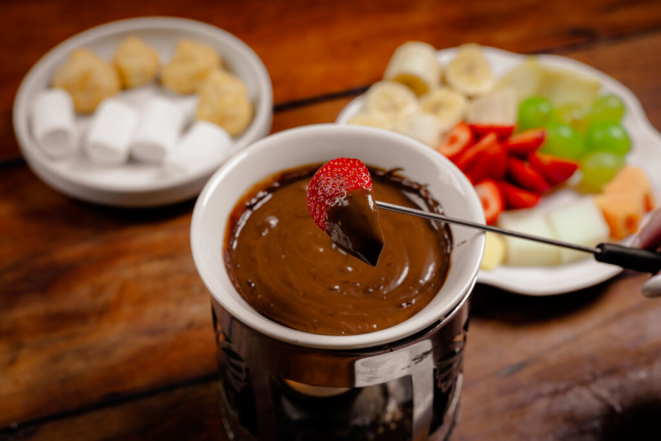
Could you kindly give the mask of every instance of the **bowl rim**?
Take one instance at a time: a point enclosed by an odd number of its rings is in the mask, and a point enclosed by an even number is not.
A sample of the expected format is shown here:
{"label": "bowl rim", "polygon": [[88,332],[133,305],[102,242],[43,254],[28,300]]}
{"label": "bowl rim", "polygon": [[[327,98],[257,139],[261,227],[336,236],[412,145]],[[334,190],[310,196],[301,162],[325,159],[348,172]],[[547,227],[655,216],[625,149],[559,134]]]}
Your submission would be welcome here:
{"label": "bowl rim", "polygon": [[166,182],[161,181],[136,184],[128,188],[124,186],[116,186],[111,183],[83,182],[77,179],[76,175],[64,174],[48,165],[48,160],[44,160],[31,151],[40,148],[29,135],[29,123],[30,103],[28,97],[37,88],[37,81],[58,64],[74,49],[104,38],[114,35],[152,29],[170,30],[205,34],[230,46],[240,54],[253,72],[257,80],[257,110],[250,125],[233,148],[239,150],[259,139],[270,129],[273,111],[273,93],[270,77],[264,64],[254,51],[244,42],[229,32],[207,23],[185,18],[162,16],[151,16],[117,20],[98,25],[76,34],[61,42],[44,54],[30,69],[21,82],[14,100],[12,114],[13,126],[20,150],[30,167],[41,172],[37,175],[46,174],[48,183],[61,180],[68,186],[80,187],[99,192],[111,192],[115,194],[138,194],[148,192],[167,191],[209,176],[212,170],[202,169],[191,174],[174,177]]}
{"label": "bowl rim", "polygon": [[[251,309],[250,311],[230,296],[214,291],[214,280],[220,279],[229,281],[229,277],[224,269],[221,273],[207,268],[204,249],[207,242],[202,233],[203,221],[212,204],[211,200],[215,193],[220,191],[221,185],[231,171],[238,163],[262,156],[263,151],[288,142],[297,142],[300,138],[311,137],[328,137],[340,133],[349,135],[366,136],[387,141],[394,141],[433,162],[454,174],[460,190],[468,195],[466,202],[470,213],[474,214],[474,221],[484,222],[482,207],[478,197],[468,179],[449,161],[444,157],[420,142],[403,135],[374,128],[358,126],[345,126],[334,124],[319,124],[290,129],[264,138],[236,154],[223,164],[209,180],[199,196],[193,211],[191,223],[191,248],[196,268],[203,282],[212,296],[231,316],[260,333],[282,341],[301,346],[325,349],[340,349],[344,350],[374,347],[400,340],[421,331],[442,318],[470,293],[476,281],[484,250],[485,242],[484,234],[479,235],[472,243],[476,249],[472,251],[474,261],[465,269],[455,295],[442,308],[426,313],[427,317],[424,321],[414,319],[417,315],[395,326],[370,333],[344,336],[313,334],[287,327],[271,320]],[[253,182],[258,182],[265,177],[257,177]]]}

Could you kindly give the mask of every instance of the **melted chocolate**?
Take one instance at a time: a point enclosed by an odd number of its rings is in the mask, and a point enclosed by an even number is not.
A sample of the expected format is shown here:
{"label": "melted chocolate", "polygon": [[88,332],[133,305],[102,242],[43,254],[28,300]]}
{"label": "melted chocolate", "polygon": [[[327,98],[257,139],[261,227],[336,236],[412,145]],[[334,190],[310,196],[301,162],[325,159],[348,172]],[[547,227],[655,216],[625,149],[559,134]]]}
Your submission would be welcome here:
{"label": "melted chocolate", "polygon": [[379,213],[377,209],[372,191],[361,189],[357,189],[347,193],[343,200],[334,205],[327,210],[326,231],[334,243],[343,250],[350,254],[371,265],[376,266],[384,244],[384,239],[379,220]]}
{"label": "melted chocolate", "polygon": [[[256,310],[270,319],[296,329],[317,334],[344,335],[367,333],[390,327],[407,320],[426,306],[439,291],[446,278],[450,263],[451,235],[446,225],[415,217],[381,210],[379,214],[382,236],[385,242],[376,266],[371,266],[354,258],[332,242],[328,236],[316,226],[306,207],[306,185],[319,166],[311,165],[278,174],[257,185],[238,202],[231,215],[226,233],[225,258],[226,269],[238,292]],[[391,172],[371,168],[375,197],[379,200],[408,207],[440,212],[440,205],[431,196],[425,187]]]}

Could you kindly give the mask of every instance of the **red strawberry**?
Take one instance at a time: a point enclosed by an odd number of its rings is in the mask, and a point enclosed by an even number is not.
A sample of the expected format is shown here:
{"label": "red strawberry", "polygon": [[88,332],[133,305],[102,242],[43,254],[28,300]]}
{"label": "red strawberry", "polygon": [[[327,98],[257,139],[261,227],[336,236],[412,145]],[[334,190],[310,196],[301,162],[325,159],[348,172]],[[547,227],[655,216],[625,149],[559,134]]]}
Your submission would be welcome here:
{"label": "red strawberry", "polygon": [[475,186],[475,190],[482,204],[484,211],[487,224],[494,224],[496,221],[499,215],[505,208],[505,202],[500,188],[497,182],[491,179],[487,179]]}
{"label": "red strawberry", "polygon": [[520,188],[505,182],[501,181],[499,185],[502,191],[508,209],[518,209],[531,208],[537,205],[541,199],[540,195]]}
{"label": "red strawberry", "polygon": [[446,135],[441,143],[436,148],[436,150],[451,160],[466,149],[470,147],[474,142],[474,138],[473,133],[467,124],[463,122],[460,122]]}
{"label": "red strawberry", "polygon": [[544,176],[551,184],[556,185],[568,180],[579,168],[579,162],[571,160],[537,152],[533,152],[528,155],[528,161],[530,165],[544,175]]}
{"label": "red strawberry", "polygon": [[375,203],[372,180],[368,169],[359,159],[339,158],[324,164],[315,174],[308,185],[307,194],[307,207],[315,222],[331,239],[339,248],[375,267],[384,245],[383,236]]}
{"label": "red strawberry", "polygon": [[472,182],[478,183],[488,178],[497,179],[501,179],[505,175],[507,168],[507,162],[508,158],[506,150],[501,144],[496,142],[492,144],[487,148],[478,156],[470,167],[467,173],[471,178]]}
{"label": "red strawberry", "polygon": [[492,132],[480,139],[478,143],[471,147],[465,150],[459,155],[458,155],[454,161],[459,169],[466,173],[478,157],[482,153],[493,145],[498,143],[496,133]]}
{"label": "red strawberry", "polygon": [[471,124],[470,127],[477,136],[478,137],[488,134],[492,132],[497,135],[498,139],[503,140],[511,136],[514,131],[515,127],[514,125],[504,125],[482,124]]}
{"label": "red strawberry", "polygon": [[315,222],[322,230],[326,232],[327,209],[345,199],[349,191],[357,189],[373,190],[372,180],[369,171],[363,162],[357,159],[347,158],[337,158],[323,165],[315,174],[309,184],[307,191],[307,206]]}
{"label": "red strawberry", "polygon": [[543,194],[551,189],[551,185],[541,173],[524,162],[511,156],[508,160],[508,176],[513,182],[526,189],[533,191],[538,194]]}
{"label": "red strawberry", "polygon": [[522,132],[510,137],[505,141],[505,145],[509,153],[516,156],[525,157],[530,153],[536,151],[543,143],[546,137],[546,131],[543,129],[533,129]]}

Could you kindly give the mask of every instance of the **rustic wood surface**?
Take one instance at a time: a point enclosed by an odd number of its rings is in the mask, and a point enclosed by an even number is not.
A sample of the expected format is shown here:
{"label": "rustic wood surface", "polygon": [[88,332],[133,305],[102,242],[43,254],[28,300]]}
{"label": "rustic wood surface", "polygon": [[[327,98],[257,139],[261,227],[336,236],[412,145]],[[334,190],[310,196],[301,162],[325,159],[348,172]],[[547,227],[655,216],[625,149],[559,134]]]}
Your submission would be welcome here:
{"label": "rustic wood surface", "polygon": [[[661,2],[533,1],[509,2],[293,2],[133,2],[117,0],[111,4],[82,8],[72,0],[26,0],[4,3],[0,46],[9,49],[0,72],[0,331],[0,439],[226,439],[221,431],[209,297],[196,273],[190,254],[188,232],[193,201],[155,210],[118,210],[74,201],[45,186],[21,161],[11,126],[11,104],[21,77],[43,53],[65,38],[94,25],[113,19],[144,15],[175,15],[200,19],[227,29],[251,45],[264,61],[272,77],[276,103],[273,131],[320,122],[330,122],[361,88],[379,79],[394,47],[408,39],[422,39],[442,48],[471,40],[515,51],[560,53],[592,65],[622,82],[639,97],[652,123],[661,128]],[[509,439],[640,439],[657,421],[661,406],[661,302],[643,299],[638,292],[644,278],[625,274],[615,280],[581,292],[550,298],[527,298],[480,286],[476,292],[466,354],[463,415],[456,437],[460,440]]]}

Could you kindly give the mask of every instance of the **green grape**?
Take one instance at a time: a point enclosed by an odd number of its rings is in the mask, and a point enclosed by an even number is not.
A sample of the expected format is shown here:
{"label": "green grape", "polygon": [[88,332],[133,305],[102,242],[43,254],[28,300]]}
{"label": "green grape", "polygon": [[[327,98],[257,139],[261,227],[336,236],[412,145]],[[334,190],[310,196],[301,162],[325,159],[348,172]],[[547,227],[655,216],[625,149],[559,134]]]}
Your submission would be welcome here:
{"label": "green grape", "polygon": [[586,144],[589,151],[603,151],[612,153],[620,156],[624,156],[631,150],[631,141],[626,130],[616,123],[600,122],[591,125],[586,136]]}
{"label": "green grape", "polygon": [[582,178],[581,185],[584,189],[593,192],[600,192],[603,185],[609,182],[625,164],[624,159],[620,156],[607,152],[590,152],[581,161]]}
{"label": "green grape", "polygon": [[592,112],[590,116],[590,120],[592,123],[605,122],[618,123],[624,115],[625,111],[625,106],[622,100],[617,96],[613,94],[607,94],[596,99],[592,107]]}
{"label": "green grape", "polygon": [[534,96],[525,100],[520,104],[518,118],[519,130],[524,130],[545,127],[553,118],[553,108],[548,100],[541,97]]}
{"label": "green grape", "polygon": [[570,125],[576,130],[583,132],[587,129],[587,123],[586,119],[587,113],[584,107],[572,104],[568,104],[558,108],[555,112],[555,120],[558,122]]}
{"label": "green grape", "polygon": [[552,123],[548,125],[547,138],[542,148],[542,152],[561,157],[571,159],[579,159],[586,153],[586,147],[580,134],[569,125],[561,123]]}

